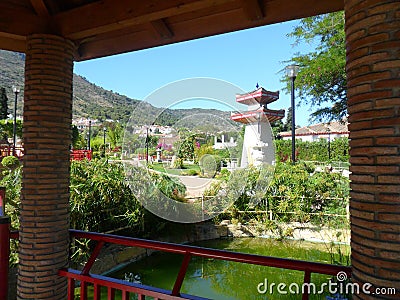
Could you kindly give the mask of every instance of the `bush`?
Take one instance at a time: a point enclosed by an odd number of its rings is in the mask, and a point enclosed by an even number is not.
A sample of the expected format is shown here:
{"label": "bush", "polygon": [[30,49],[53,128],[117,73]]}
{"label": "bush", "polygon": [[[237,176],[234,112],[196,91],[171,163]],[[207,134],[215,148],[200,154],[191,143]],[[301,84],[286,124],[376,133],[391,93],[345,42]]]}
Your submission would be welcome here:
{"label": "bush", "polygon": [[199,166],[201,170],[201,175],[207,177],[211,178],[215,176],[217,172],[221,171],[221,160],[220,156],[207,154],[202,156],[201,160],[199,162]]}
{"label": "bush", "polygon": [[181,175],[190,176],[194,176],[198,175],[198,172],[197,171],[193,169],[190,169],[186,171]]}
{"label": "bush", "polygon": [[[296,140],[296,158],[300,160],[313,161],[329,161],[328,152],[328,142],[326,139],[322,139],[314,142],[304,142],[300,140]],[[347,162],[349,159],[349,143],[348,138],[342,137],[344,138],[338,138],[331,140],[330,144],[331,156],[331,161],[340,161]],[[276,153],[277,157],[280,162],[284,162],[291,158],[291,140],[275,140]]]}
{"label": "bush", "polygon": [[[311,221],[326,222],[328,218],[322,218],[317,214],[322,213],[346,215],[346,205],[348,204],[349,190],[349,180],[337,173],[323,172],[309,173],[314,171],[312,165],[300,163],[295,164],[287,163],[278,163],[275,169],[275,173],[269,185],[265,180],[265,188],[261,188],[257,182],[264,178],[268,177],[268,170],[252,167],[244,169],[240,169],[232,172],[231,176],[224,179],[226,183],[219,182],[214,184],[206,191],[206,195],[217,196],[222,190],[227,197],[233,196],[234,205],[230,209],[233,214],[237,210],[254,210],[253,203],[258,201],[259,207],[263,210],[267,209],[272,210],[274,214],[279,216],[282,221],[297,221],[302,222]],[[234,188],[236,193],[229,192]],[[310,213],[315,213],[318,215],[310,215]],[[267,203],[267,207],[262,206]]]}
{"label": "bush", "polygon": [[[3,172],[3,176],[0,181],[0,186],[6,187],[6,199],[5,212],[11,219],[11,229],[15,230],[19,229],[20,196],[22,177],[22,166],[17,167]],[[17,243],[15,240],[11,240],[10,265],[13,266],[18,263],[17,247]]]}
{"label": "bush", "polygon": [[183,169],[184,166],[184,162],[182,158],[178,158],[178,156],[174,161],[172,167],[176,169]]}
{"label": "bush", "polygon": [[78,229],[91,231],[104,232],[131,224],[133,230],[140,230],[141,219],[143,214],[141,205],[135,198],[131,190],[125,180],[124,170],[122,165],[116,163],[110,164],[103,160],[97,160],[95,159],[90,161],[86,160],[71,162],[71,184],[70,188],[71,194],[70,198],[71,214],[71,227]]}
{"label": "bush", "polygon": [[13,156],[6,156],[8,157],[4,157],[1,162],[2,166],[8,169],[14,169],[19,166],[20,166],[20,163],[17,157]]}

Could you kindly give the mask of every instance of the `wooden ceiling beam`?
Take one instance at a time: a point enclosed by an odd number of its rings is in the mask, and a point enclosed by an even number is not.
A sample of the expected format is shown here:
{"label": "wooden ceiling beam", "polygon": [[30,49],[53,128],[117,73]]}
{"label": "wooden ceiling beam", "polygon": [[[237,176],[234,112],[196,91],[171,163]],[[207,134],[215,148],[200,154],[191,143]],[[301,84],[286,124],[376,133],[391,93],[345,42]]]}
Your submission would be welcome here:
{"label": "wooden ceiling beam", "polygon": [[132,51],[154,47],[223,33],[296,19],[343,9],[343,4],[342,0],[331,0],[328,2],[317,0],[310,0],[296,1],[288,0],[284,1],[276,0],[265,0],[261,5],[268,14],[262,19],[255,21],[251,20],[243,12],[243,7],[239,1],[230,4],[225,7],[220,6],[212,11],[205,11],[199,10],[184,14],[176,15],[168,18],[168,27],[173,29],[173,36],[168,39],[154,39],[154,34],[148,26],[137,26],[127,27],[122,30],[99,35],[81,43],[79,47],[80,56],[76,60],[83,60]]}
{"label": "wooden ceiling beam", "polygon": [[105,0],[103,1],[95,2],[75,9],[60,13],[54,16],[54,20],[59,26],[62,35],[73,40],[78,39],[83,39],[92,36],[118,30],[130,26],[147,23],[170,17],[178,14],[182,14],[201,9],[208,8],[212,11],[213,7],[237,0],[172,0],[168,1],[162,0],[140,1],[122,0],[117,1],[111,0]]}
{"label": "wooden ceiling beam", "polygon": [[159,20],[151,21],[150,23],[155,32],[163,39],[169,39],[173,37],[173,32],[168,25],[165,20],[166,19],[161,19]]}
{"label": "wooden ceiling beam", "polygon": [[30,0],[31,3],[37,15],[41,17],[49,17],[50,15],[50,14],[43,0]]}
{"label": "wooden ceiling beam", "polygon": [[25,10],[15,9],[8,7],[5,9],[3,9],[0,4],[0,34],[8,34],[25,37],[33,33],[49,33],[48,19],[41,17],[37,15],[32,11],[30,12]]}
{"label": "wooden ceiling beam", "polygon": [[21,36],[12,35],[10,34],[0,33],[0,41],[1,49],[12,51],[15,51],[25,53],[26,49],[26,38]]}
{"label": "wooden ceiling beam", "polygon": [[241,0],[243,7],[243,9],[245,13],[250,21],[256,21],[261,19],[264,18],[264,14],[263,9],[259,0]]}

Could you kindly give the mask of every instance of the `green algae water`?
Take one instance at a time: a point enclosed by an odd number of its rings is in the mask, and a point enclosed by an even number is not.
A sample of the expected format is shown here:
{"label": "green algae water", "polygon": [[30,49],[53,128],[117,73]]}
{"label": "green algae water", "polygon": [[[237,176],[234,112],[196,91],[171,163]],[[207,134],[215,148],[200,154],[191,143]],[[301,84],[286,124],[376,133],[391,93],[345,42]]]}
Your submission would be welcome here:
{"label": "green algae water", "polygon": [[[297,284],[301,288],[305,272],[266,267],[197,257],[192,257],[181,291],[182,293],[194,295],[212,299],[230,300],[241,299],[245,300],[258,299],[301,299],[301,294],[292,294],[287,287],[291,284]],[[232,239],[213,240],[195,243],[194,245],[204,247],[246,253],[326,263],[330,264],[335,261],[346,260],[349,254],[349,247],[345,245],[335,245],[302,241],[286,240],[281,241],[263,238],[240,238]],[[183,259],[182,255],[163,253],[156,253],[146,258],[131,264],[116,272],[108,275],[115,278],[123,279],[165,289],[172,290],[176,278]],[[327,283],[329,279],[336,276],[312,274],[311,280],[318,288],[323,283]],[[276,289],[279,282],[287,285],[286,290],[288,294],[279,294]],[[322,294],[311,295],[309,299],[325,299],[330,294],[326,292]],[[273,292],[267,288],[273,283],[275,283]],[[116,299],[121,299],[117,293]],[[136,299],[134,295],[130,299]]]}

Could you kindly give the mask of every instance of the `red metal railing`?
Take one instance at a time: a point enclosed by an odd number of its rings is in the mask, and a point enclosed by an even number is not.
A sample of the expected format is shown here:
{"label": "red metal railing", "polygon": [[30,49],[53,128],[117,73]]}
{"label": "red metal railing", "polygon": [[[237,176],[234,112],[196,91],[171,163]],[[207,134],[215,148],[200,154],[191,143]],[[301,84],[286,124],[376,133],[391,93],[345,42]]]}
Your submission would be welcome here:
{"label": "red metal railing", "polygon": [[[101,287],[107,288],[107,299],[111,300],[115,299],[115,291],[122,291],[122,299],[129,299],[130,294],[137,294],[139,300],[144,300],[146,295],[157,299],[190,299],[203,300],[206,298],[179,293],[185,277],[188,266],[192,256],[196,256],[264,266],[295,270],[304,271],[304,283],[310,283],[311,273],[317,273],[322,274],[335,275],[340,272],[345,272],[350,279],[351,273],[351,268],[349,267],[310,262],[240,253],[183,245],[104,234],[94,233],[75,230],[70,230],[71,238],[84,238],[96,241],[96,245],[90,257],[82,271],[70,269],[63,269],[59,271],[59,275],[68,278],[68,300],[73,300],[75,291],[75,282],[80,281],[80,300],[88,300],[88,286],[92,284],[94,299],[100,299]],[[99,275],[90,274],[90,271],[101,250],[105,243],[110,243],[134,247],[138,247],[179,254],[184,256],[183,261],[174,285],[172,291],[152,287]],[[9,218],[2,216],[0,222],[0,299],[7,299],[8,279],[9,239],[18,239],[19,234],[16,231],[10,232]],[[309,294],[305,293],[302,298],[304,300],[309,298]]]}
{"label": "red metal railing", "polygon": [[[150,296],[156,299],[205,299],[197,296],[181,294],[180,291],[191,257],[194,256],[224,260],[257,265],[287,269],[304,271],[304,283],[310,283],[311,274],[315,273],[331,275],[335,275],[339,272],[345,272],[350,279],[351,273],[351,268],[349,267],[310,262],[288,259],[247,254],[176,244],[105,234],[94,233],[75,230],[70,230],[71,238],[84,238],[96,241],[96,245],[90,257],[82,271],[67,269],[60,270],[59,274],[68,278],[68,300],[74,300],[74,295],[75,281],[80,281],[81,285],[80,295],[82,300],[87,300],[87,288],[88,284],[94,285],[94,299],[100,299],[100,287],[106,287],[108,291],[108,299],[114,299],[115,291],[118,290],[122,291],[122,299],[129,299],[129,293],[137,294],[139,299],[144,299],[144,296]],[[164,290],[139,284],[132,283],[103,276],[90,274],[90,270],[105,243],[109,243],[133,247],[138,247],[160,251],[181,254],[184,256],[183,261],[174,285],[172,291]],[[309,295],[305,293],[302,299],[308,299]]]}
{"label": "red metal railing", "polygon": [[[5,145],[1,146],[0,147],[0,155],[1,157],[5,157],[13,155],[13,147],[14,146],[10,145],[3,146]],[[22,158],[24,155],[24,148],[22,147],[15,147],[15,155],[18,159],[22,159]]]}
{"label": "red metal railing", "polygon": [[70,160],[81,160],[86,159],[91,160],[92,158],[92,150],[72,150],[70,156]]}

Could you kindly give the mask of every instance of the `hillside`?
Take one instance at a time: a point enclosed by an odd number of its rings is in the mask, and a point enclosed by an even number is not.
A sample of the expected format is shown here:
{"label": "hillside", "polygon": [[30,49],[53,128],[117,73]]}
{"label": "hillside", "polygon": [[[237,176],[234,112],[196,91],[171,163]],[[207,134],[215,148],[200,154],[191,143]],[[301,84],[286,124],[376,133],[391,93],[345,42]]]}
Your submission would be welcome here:
{"label": "hillside", "polygon": [[[144,104],[137,106],[141,101],[110,91],[106,90],[99,86],[86,80],[84,77],[74,74],[73,81],[73,118],[83,117],[102,120],[108,119],[119,120],[125,124],[135,109],[134,122],[137,124],[146,124],[148,120],[156,120],[157,124],[182,127],[186,127],[190,129],[198,129],[204,131],[222,131],[226,130],[226,124],[221,124],[218,119],[228,120],[236,129],[238,124],[229,121],[229,112],[227,112],[211,109],[201,109],[197,108],[189,109],[176,109],[176,110],[157,108],[149,104]],[[21,115],[23,107],[24,56],[23,54],[0,50],[0,87],[6,87],[9,104],[9,112],[12,112],[14,97],[11,89],[12,85],[16,84],[21,87],[21,92],[18,98],[18,111],[17,115]]]}

